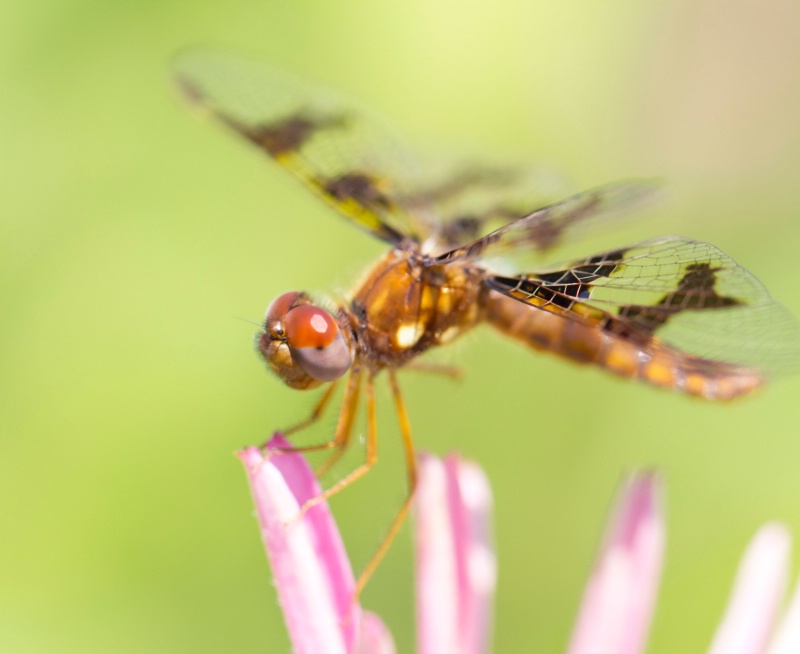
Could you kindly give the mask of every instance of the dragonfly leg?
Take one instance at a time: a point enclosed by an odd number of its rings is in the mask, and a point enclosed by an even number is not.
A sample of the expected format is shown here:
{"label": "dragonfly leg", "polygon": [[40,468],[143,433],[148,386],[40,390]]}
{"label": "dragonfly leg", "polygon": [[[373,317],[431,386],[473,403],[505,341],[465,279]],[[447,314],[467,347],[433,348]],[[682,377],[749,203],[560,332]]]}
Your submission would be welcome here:
{"label": "dragonfly leg", "polygon": [[411,434],[410,425],[404,402],[396,378],[395,370],[389,369],[389,375],[390,385],[401,430],[406,461],[408,480],[408,487],[407,494],[400,508],[378,548],[357,579],[354,598],[355,602],[384,557],[407,517],[417,484],[416,454]]}
{"label": "dragonfly leg", "polygon": [[403,369],[418,372],[425,372],[443,375],[455,381],[461,381],[464,376],[463,369],[458,366],[421,361],[413,361],[404,366]]}
{"label": "dragonfly leg", "polygon": [[[296,519],[302,518],[308,510],[328,499],[359,479],[371,469],[377,461],[377,427],[373,378],[371,374],[367,379],[366,386],[366,403],[367,425],[366,456],[364,462],[317,496],[305,501]],[[346,447],[349,441],[349,433],[347,437],[338,447],[333,456],[337,458]]]}
{"label": "dragonfly leg", "polygon": [[[326,442],[312,445],[294,446],[283,448],[271,448],[267,450],[268,454],[297,453],[325,450],[330,450],[336,448],[345,448],[349,441],[357,409],[361,383],[361,369],[354,369],[351,373],[346,385],[339,417],[333,439]],[[323,410],[330,398],[331,390],[329,388],[312,414],[312,420],[322,405]]]}
{"label": "dragonfly leg", "polygon": [[295,433],[300,431],[313,424],[322,416],[338,384],[338,379],[328,385],[328,387],[320,398],[309,416],[306,419],[281,432],[287,437]]}
{"label": "dragonfly leg", "polygon": [[342,457],[345,454],[352,439],[349,439],[334,449],[332,453],[319,465],[315,471],[316,476],[320,478],[324,477],[330,470]]}

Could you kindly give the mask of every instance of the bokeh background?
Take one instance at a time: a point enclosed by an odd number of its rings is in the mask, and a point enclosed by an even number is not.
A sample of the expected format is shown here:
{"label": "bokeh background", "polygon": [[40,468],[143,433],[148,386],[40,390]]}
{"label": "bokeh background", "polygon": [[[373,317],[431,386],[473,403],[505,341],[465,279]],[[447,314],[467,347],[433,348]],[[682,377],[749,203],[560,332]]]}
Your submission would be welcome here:
{"label": "bokeh background", "polygon": [[[575,189],[635,175],[669,179],[667,201],[604,238],[613,245],[668,232],[713,241],[752,271],[795,313],[800,313],[797,266],[800,243],[800,5],[793,0],[678,0],[485,3],[411,0],[401,3],[239,0],[188,2],[24,2],[0,4],[0,312],[0,652],[281,652],[289,649],[241,468],[233,452],[304,416],[314,401],[267,374],[251,348],[253,326],[270,300],[285,289],[344,290],[383,247],[339,220],[246,145],[192,117],[169,86],[167,61],[182,46],[210,43],[244,51],[362,98],[423,143],[468,144],[474,152],[527,158],[564,175]],[[499,570],[496,652],[558,652],[564,648],[611,498],[622,470],[655,465],[666,479],[669,529],[666,570],[649,652],[702,651],[725,604],[738,557],[759,524],[778,518],[800,535],[799,377],[782,379],[750,400],[712,406],[530,353],[482,329],[449,355],[468,372],[463,383],[409,372],[403,382],[418,446],[439,453],[455,449],[481,462],[494,482]],[[403,471],[394,417],[381,387],[381,464],[369,477],[332,503],[356,568],[366,563],[403,495]],[[407,528],[365,592],[364,604],[384,615],[402,652],[413,652],[412,554]],[[333,412],[319,427],[323,433],[335,424]]]}

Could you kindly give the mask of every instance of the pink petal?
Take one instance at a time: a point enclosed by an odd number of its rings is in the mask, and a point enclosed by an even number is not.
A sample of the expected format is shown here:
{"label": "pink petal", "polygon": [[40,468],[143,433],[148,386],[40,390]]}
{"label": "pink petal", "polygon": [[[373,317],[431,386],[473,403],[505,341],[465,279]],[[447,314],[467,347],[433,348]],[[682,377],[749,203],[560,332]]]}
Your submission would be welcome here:
{"label": "pink petal", "polygon": [[[295,654],[345,654],[354,650],[361,618],[360,605],[351,605],[355,587],[353,574],[339,533],[326,503],[314,507],[300,520],[296,520],[300,508],[306,500],[318,496],[321,490],[314,474],[300,454],[282,454],[264,458],[259,448],[249,447],[238,454],[247,470],[263,538],[272,567],[279,598]],[[286,447],[289,443],[277,434],[270,442],[270,447]]]}
{"label": "pink petal", "polygon": [[363,616],[360,640],[357,650],[358,654],[395,654],[396,651],[394,642],[391,634],[378,616],[370,612],[365,612]]}
{"label": "pink petal", "polygon": [[792,598],[772,641],[767,654],[795,654],[800,651],[800,581],[796,585]]}
{"label": "pink petal", "polygon": [[743,556],[725,615],[709,650],[710,654],[761,654],[765,649],[774,626],[786,588],[791,540],[787,530],[781,525],[773,523],[763,526],[752,540]]}
{"label": "pink petal", "polygon": [[643,651],[652,616],[660,578],[665,538],[660,482],[653,474],[639,473],[626,479],[618,496],[615,513],[608,526],[598,559],[585,590],[580,611],[569,648],[570,654],[633,654]]}
{"label": "pink petal", "polygon": [[419,461],[419,482],[415,499],[416,521],[418,654],[479,654],[487,651],[491,630],[492,601],[496,584],[496,558],[490,541],[492,498],[489,483],[481,469],[476,465],[452,456],[443,461],[431,456],[421,455]]}

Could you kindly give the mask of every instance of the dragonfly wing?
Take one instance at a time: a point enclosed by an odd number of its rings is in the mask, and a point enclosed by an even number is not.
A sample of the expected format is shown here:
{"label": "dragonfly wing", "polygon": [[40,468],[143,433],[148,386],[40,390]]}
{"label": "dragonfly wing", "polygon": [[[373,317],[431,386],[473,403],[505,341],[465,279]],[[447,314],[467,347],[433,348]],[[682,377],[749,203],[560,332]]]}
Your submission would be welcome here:
{"label": "dragonfly wing", "polygon": [[602,226],[610,219],[634,208],[653,198],[660,186],[652,180],[624,180],[579,193],[559,202],[540,208],[509,222],[477,239],[443,253],[434,258],[434,263],[462,261],[523,250],[538,253],[545,253],[573,237],[575,232],[594,224]]}
{"label": "dragonfly wing", "polygon": [[309,189],[323,198],[359,227],[388,243],[397,244],[407,238],[420,239],[428,233],[425,222],[406,210],[401,199],[410,195],[421,173],[419,162],[394,134],[365,108],[337,94],[299,80],[260,63],[223,52],[195,50],[180,54],[174,63],[174,73],[177,85],[190,102],[202,108],[265,152]]}
{"label": "dragonfly wing", "polygon": [[510,277],[490,276],[485,281],[492,289],[531,306],[576,322],[616,340],[632,344],[640,356],[647,357],[658,351],[669,351],[673,356],[702,363],[703,370],[750,369],[766,377],[800,369],[800,328],[795,318],[771,296],[754,276],[713,245],[680,237],[665,237],[592,256],[552,270]]}

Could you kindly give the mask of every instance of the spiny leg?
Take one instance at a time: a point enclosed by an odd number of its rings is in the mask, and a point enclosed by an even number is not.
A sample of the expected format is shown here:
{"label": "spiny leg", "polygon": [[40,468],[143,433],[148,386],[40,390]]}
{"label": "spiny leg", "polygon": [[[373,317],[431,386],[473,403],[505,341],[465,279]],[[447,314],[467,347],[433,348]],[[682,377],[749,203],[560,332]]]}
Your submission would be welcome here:
{"label": "spiny leg", "polygon": [[288,437],[292,434],[302,430],[316,422],[322,415],[328,404],[338,384],[339,380],[335,380],[330,384],[318,401],[308,418],[294,425],[290,429],[283,430],[283,434]]}
{"label": "spiny leg", "polygon": [[[346,452],[351,441],[352,440],[348,437],[337,447],[334,450],[328,458],[319,466],[315,472],[317,477],[320,478],[324,476]],[[370,378],[370,384],[371,382],[371,376]]]}
{"label": "spiny leg", "polygon": [[[366,404],[367,426],[366,455],[364,462],[319,495],[307,500],[302,506],[298,515],[298,519],[305,515],[307,511],[336,494],[357,480],[369,471],[377,461],[377,427],[373,375],[369,375],[366,382]],[[349,437],[338,446],[340,452],[348,445]]]}
{"label": "spiny leg", "polygon": [[419,361],[412,361],[404,366],[403,369],[418,372],[423,372],[444,375],[455,381],[459,381],[463,379],[464,375],[462,368],[456,366],[431,362]]}
{"label": "spiny leg", "polygon": [[404,402],[396,378],[395,371],[391,368],[388,373],[396,411],[400,425],[406,461],[408,477],[408,492],[399,510],[377,550],[357,579],[354,599],[354,603],[384,557],[406,518],[417,486],[416,454],[411,434],[410,425]]}
{"label": "spiny leg", "polygon": [[342,457],[346,452],[351,441],[351,439],[349,439],[339,447],[335,448],[331,454],[319,465],[315,471],[316,477],[322,479],[329,471]]}
{"label": "spiny leg", "polygon": [[[357,368],[351,372],[346,385],[335,433],[332,440],[314,445],[294,446],[283,448],[270,448],[267,454],[300,453],[346,447],[352,432],[352,428],[357,409],[361,383],[361,370]],[[323,397],[326,403],[327,398]]]}

